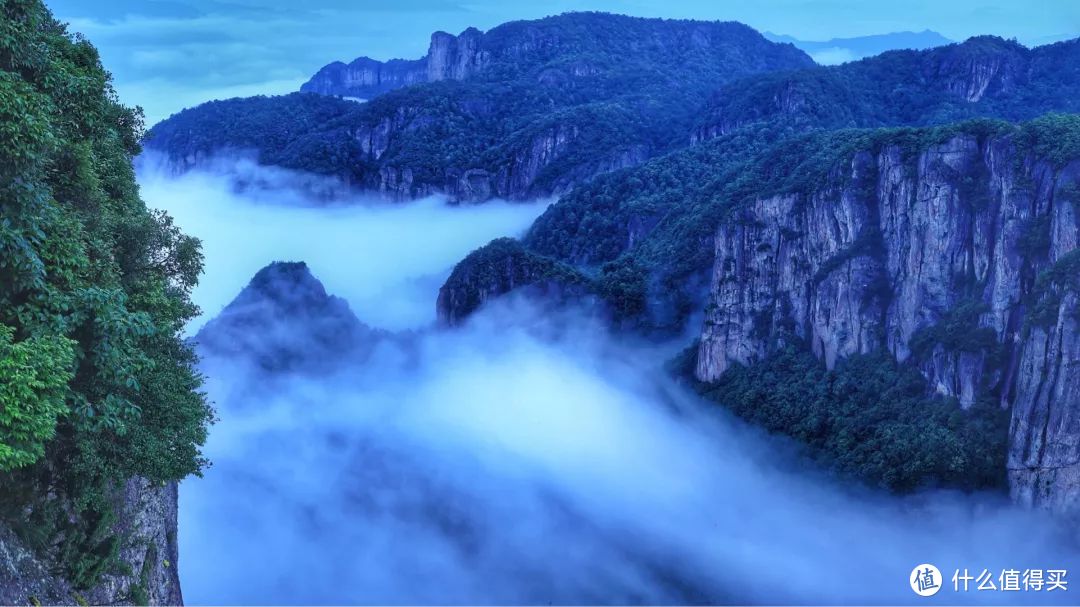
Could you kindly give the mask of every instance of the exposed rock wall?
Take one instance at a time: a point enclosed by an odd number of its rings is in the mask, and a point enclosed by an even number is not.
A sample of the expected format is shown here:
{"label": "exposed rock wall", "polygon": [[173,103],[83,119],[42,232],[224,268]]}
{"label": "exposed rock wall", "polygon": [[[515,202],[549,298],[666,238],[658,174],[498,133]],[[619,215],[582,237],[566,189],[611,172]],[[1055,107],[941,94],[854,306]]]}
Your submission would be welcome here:
{"label": "exposed rock wall", "polygon": [[385,62],[378,61],[367,57],[361,57],[347,64],[340,62],[334,62],[323,67],[307,82],[301,86],[301,91],[329,95],[351,97],[365,100],[394,89],[427,81],[428,75],[428,65],[426,59],[412,60],[404,60],[396,59]]}
{"label": "exposed rock wall", "polygon": [[760,360],[777,344],[793,338],[804,340],[830,368],[843,357],[885,348],[902,362],[913,358],[936,391],[970,406],[980,394],[996,394],[1002,406],[1013,406],[1010,477],[1018,500],[1074,511],[1080,489],[1080,419],[1080,350],[1076,334],[1076,293],[1063,286],[1058,313],[1048,328],[1036,327],[1031,312],[1039,272],[1057,267],[1078,246],[1077,206],[1061,193],[1074,190],[1080,170],[1078,161],[1060,169],[1019,149],[1008,138],[982,139],[964,134],[913,156],[897,145],[857,154],[812,194],[759,198],[720,226],[715,238],[715,259],[696,372],[700,380],[714,380],[733,364]]}
{"label": "exposed rock wall", "polygon": [[147,480],[135,478],[128,481],[116,495],[118,521],[112,532],[124,539],[120,549],[120,559],[129,573],[103,575],[99,585],[89,589],[76,589],[21,541],[12,529],[0,525],[0,605],[50,604],[131,605],[143,600],[152,605],[182,605],[183,601],[178,574],[177,525],[177,483],[151,486]]}
{"label": "exposed rock wall", "polygon": [[[1008,464],[1012,497],[1020,503],[1057,512],[1080,513],[1080,292],[1056,285],[1046,297],[1056,299],[1048,306],[1051,317],[1050,324],[1036,324],[1024,340],[1019,365]],[[1072,269],[1074,282],[1080,280],[1080,263]]]}

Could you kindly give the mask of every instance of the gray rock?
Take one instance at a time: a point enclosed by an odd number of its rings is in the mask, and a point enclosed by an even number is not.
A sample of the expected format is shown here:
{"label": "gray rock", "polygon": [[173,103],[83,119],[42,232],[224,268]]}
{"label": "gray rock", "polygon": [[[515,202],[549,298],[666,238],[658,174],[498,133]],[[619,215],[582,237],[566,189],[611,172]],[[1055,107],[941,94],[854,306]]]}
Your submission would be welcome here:
{"label": "gray rock", "polygon": [[[1066,286],[1058,288],[1059,310],[1051,327],[1032,327],[1026,317],[1037,275],[1078,247],[1077,208],[1054,194],[1078,181],[1080,161],[1060,169],[1020,151],[1008,138],[981,140],[965,134],[906,160],[900,148],[886,147],[875,154],[861,152],[810,196],[782,195],[759,199],[719,227],[714,240],[715,258],[696,371],[698,379],[712,382],[733,364],[758,361],[777,345],[793,338],[805,341],[830,368],[843,357],[885,349],[901,362],[913,357],[934,390],[970,407],[984,387],[1002,395],[1002,407],[1013,407],[1008,474],[1016,500],[1059,512],[1080,513],[1080,340],[1077,333],[1077,293]],[[931,343],[929,350],[913,352],[914,342],[963,303],[976,310],[971,343]],[[1033,231],[1048,226],[1045,251],[1024,251]],[[992,345],[974,339],[978,334],[992,335]]]}
{"label": "gray rock", "polygon": [[27,547],[10,528],[0,524],[0,605],[51,604],[130,605],[143,598],[151,605],[183,605],[183,600],[178,576],[177,527],[177,483],[153,485],[144,479],[132,478],[115,495],[118,518],[112,532],[124,538],[120,551],[120,561],[129,573],[104,575],[96,587],[80,590],[51,569],[47,561]]}

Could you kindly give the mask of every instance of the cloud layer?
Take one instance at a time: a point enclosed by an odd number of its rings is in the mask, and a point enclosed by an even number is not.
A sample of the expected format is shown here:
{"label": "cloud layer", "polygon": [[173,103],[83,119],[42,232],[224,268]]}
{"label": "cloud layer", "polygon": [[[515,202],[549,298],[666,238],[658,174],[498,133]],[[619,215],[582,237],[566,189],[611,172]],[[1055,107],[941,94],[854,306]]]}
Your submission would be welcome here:
{"label": "cloud layer", "polygon": [[[386,340],[367,361],[328,374],[263,374],[240,360],[206,358],[207,388],[220,413],[206,449],[214,464],[203,479],[186,480],[181,488],[180,569],[186,600],[191,604],[842,603],[999,603],[1068,601],[1069,593],[952,593],[951,585],[931,599],[920,599],[908,588],[908,574],[917,563],[935,563],[942,571],[1071,568],[1080,563],[1068,534],[1039,515],[1011,509],[1002,496],[931,493],[900,499],[838,482],[807,464],[789,442],[770,438],[700,401],[664,376],[660,366],[681,344],[644,344],[612,339],[599,327],[570,311],[553,315],[511,298],[488,307],[461,331],[421,331],[406,343]],[[305,260],[330,291],[350,298],[361,320],[408,324],[421,320],[410,312],[433,305],[432,288],[399,288],[450,265],[466,249],[527,224],[540,207],[487,205],[452,210],[430,201],[399,207],[320,208],[293,190],[236,195],[220,177],[198,174],[171,180],[143,175],[144,196],[180,215],[181,224],[207,239],[208,285],[196,295],[205,306],[244,284],[261,263],[286,256]],[[269,174],[262,181],[281,184],[281,174]]]}
{"label": "cloud layer", "polygon": [[[346,298],[361,319],[382,329],[397,330],[420,327],[435,321],[435,293],[458,260],[496,237],[520,235],[547,206],[544,202],[518,203],[492,202],[477,206],[449,206],[436,197],[407,204],[392,204],[356,196],[330,203],[314,201],[292,186],[301,180],[310,189],[312,178],[239,160],[217,172],[192,172],[176,178],[158,169],[140,170],[141,194],[150,206],[167,210],[187,233],[202,239],[206,268],[193,297],[204,313],[189,327],[192,333],[230,302],[258,270],[273,261],[305,261],[330,292]],[[240,173],[260,185],[237,192],[234,177]]]}

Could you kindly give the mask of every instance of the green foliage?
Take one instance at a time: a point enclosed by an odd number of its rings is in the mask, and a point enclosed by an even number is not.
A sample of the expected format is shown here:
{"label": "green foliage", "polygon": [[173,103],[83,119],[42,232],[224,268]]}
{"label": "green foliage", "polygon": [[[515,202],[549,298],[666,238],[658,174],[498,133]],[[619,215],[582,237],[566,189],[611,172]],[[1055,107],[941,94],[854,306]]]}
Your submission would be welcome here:
{"label": "green foliage", "polygon": [[925,359],[932,353],[936,346],[941,345],[947,352],[977,352],[984,351],[993,353],[998,345],[995,332],[992,328],[979,326],[979,316],[989,310],[989,306],[980,300],[967,300],[961,302],[946,312],[938,323],[918,330],[910,337],[909,348],[918,359]]}
{"label": "green foliage", "polygon": [[0,3],[0,134],[6,144],[0,148],[0,383],[0,516],[79,587],[88,587],[114,566],[122,537],[116,536],[114,502],[119,484],[136,474],[154,481],[174,481],[201,470],[206,463],[200,452],[212,411],[201,394],[192,351],[181,341],[180,330],[197,311],[188,297],[202,266],[198,242],[180,233],[165,214],[150,212],[139,198],[131,163],[142,133],[141,111],[120,106],[93,46],[54,20],[39,0],[5,0]]}
{"label": "green foliage", "polygon": [[791,47],[772,43],[742,24],[643,19],[595,13],[575,13],[537,20],[503,24],[480,37],[486,65],[464,81],[441,80],[389,91],[363,104],[305,93],[270,98],[260,97],[213,102],[178,113],[154,127],[147,145],[179,161],[225,148],[256,150],[260,162],[348,178],[354,184],[378,189],[385,170],[409,171],[414,195],[429,187],[450,189],[462,172],[473,168],[529,180],[520,158],[544,147],[547,162],[531,184],[516,184],[532,194],[556,191],[611,166],[684,145],[696,112],[719,83],[761,71],[813,65],[808,56]]}
{"label": "green foliage", "polygon": [[73,377],[74,354],[72,341],[60,336],[36,337],[17,343],[12,343],[13,329],[0,324],[0,471],[32,464],[44,455],[44,443],[53,437],[58,418],[68,412],[66,401],[67,386]]}
{"label": "green foliage", "polygon": [[[792,437],[808,447],[810,455],[838,472],[899,493],[929,487],[975,489],[1003,487],[1008,423],[1007,413],[988,402],[980,402],[963,411],[954,400],[929,397],[926,382],[916,369],[898,364],[887,355],[860,355],[841,361],[832,372],[808,352],[790,345],[765,360],[746,367],[737,365],[725,372],[717,382],[697,385],[700,394],[730,409],[739,416],[770,431]],[[688,373],[694,357],[682,356],[683,373]]]}
{"label": "green foliage", "polygon": [[1080,293],[1080,248],[1067,253],[1060,258],[1051,266],[1039,274],[1034,287],[1029,298],[1031,309],[1026,321],[1029,326],[1049,327],[1057,320],[1060,306],[1066,291]]}
{"label": "green foliage", "polygon": [[[730,130],[753,123],[768,122],[797,130],[807,129],[870,128],[904,125],[919,126],[950,123],[980,117],[991,117],[1014,121],[1028,120],[1050,111],[1080,112],[1080,71],[1074,68],[1080,58],[1080,42],[1074,40],[1028,49],[1016,43],[987,35],[956,44],[924,50],[897,50],[842,65],[817,67],[794,71],[768,73],[731,82],[719,90],[699,121],[699,128]],[[997,76],[984,83],[976,81],[971,65],[992,67]],[[978,99],[967,98],[971,90],[985,84]],[[1022,84],[1007,81],[1014,74],[1024,74]]]}
{"label": "green foliage", "polygon": [[542,283],[557,285],[564,290],[584,294],[592,289],[591,280],[568,265],[529,251],[517,240],[510,238],[499,238],[472,252],[463,260],[456,265],[440,292],[440,306],[455,318],[463,319],[477,309],[489,296],[507,293],[516,288]]}
{"label": "green foliage", "polygon": [[1048,160],[1056,167],[1060,167],[1080,157],[1080,115],[1053,113],[1035,119],[1023,125],[1019,137],[1019,141],[1029,146],[1036,156]]}

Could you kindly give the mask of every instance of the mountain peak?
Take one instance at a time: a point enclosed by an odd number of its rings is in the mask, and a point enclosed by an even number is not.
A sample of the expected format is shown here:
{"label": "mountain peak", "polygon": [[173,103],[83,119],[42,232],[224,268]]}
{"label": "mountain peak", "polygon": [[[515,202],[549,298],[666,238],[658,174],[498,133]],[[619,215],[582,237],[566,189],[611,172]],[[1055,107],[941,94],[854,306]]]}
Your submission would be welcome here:
{"label": "mountain peak", "polygon": [[358,353],[366,353],[382,334],[361,323],[344,300],[327,293],[322,283],[313,276],[305,262],[272,262],[258,271],[241,293],[199,332],[195,339],[203,355],[215,355],[230,358],[245,358],[267,370],[327,368],[331,363]]}

